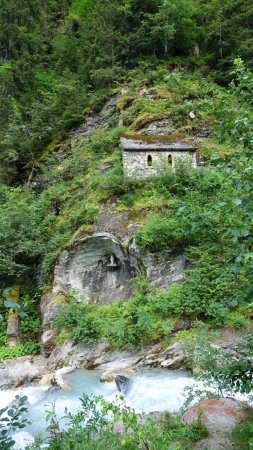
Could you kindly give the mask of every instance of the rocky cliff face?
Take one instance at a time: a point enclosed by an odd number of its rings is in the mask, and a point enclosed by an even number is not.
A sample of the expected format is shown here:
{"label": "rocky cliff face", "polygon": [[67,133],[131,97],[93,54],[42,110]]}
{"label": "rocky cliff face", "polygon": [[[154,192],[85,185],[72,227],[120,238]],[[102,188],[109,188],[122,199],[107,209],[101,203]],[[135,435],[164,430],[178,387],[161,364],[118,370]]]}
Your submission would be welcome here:
{"label": "rocky cliff face", "polygon": [[119,212],[112,206],[108,206],[100,213],[96,225],[96,231],[93,235],[82,234],[76,237],[72,244],[61,255],[55,269],[54,279],[52,292],[42,303],[41,307],[43,322],[42,344],[46,353],[50,353],[54,345],[55,332],[51,330],[51,325],[59,309],[64,306],[67,293],[74,294],[78,301],[89,303],[97,303],[104,304],[119,300],[128,300],[132,294],[132,287],[131,280],[139,274],[144,274],[152,286],[165,290],[170,284],[182,281],[184,275],[185,261],[181,255],[175,256],[164,253],[152,255],[141,252],[136,246],[134,240],[134,235],[137,225],[129,219],[127,212]]}
{"label": "rocky cliff face", "polygon": [[129,281],[141,271],[140,265],[136,257],[128,251],[129,249],[123,246],[119,240],[114,236],[105,232],[103,233],[96,233],[88,237],[81,237],[75,242],[70,250],[64,251],[55,270],[55,283],[64,287],[64,290],[75,293],[78,300],[87,303],[108,303],[120,299],[125,300],[131,296],[132,290]]}

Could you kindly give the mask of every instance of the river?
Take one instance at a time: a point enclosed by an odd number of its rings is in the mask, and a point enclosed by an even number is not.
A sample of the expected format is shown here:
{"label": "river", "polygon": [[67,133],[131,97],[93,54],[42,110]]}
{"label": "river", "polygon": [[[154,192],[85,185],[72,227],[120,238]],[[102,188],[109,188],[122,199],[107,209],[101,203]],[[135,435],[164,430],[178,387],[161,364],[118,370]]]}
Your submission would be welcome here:
{"label": "river", "polygon": [[[40,434],[45,435],[45,430],[47,425],[46,418],[46,411],[51,409],[54,402],[55,410],[58,418],[63,416],[66,408],[73,413],[77,412],[81,405],[80,398],[84,392],[86,394],[101,395],[105,400],[114,401],[119,393],[116,386],[115,382],[103,383],[100,382],[101,371],[79,369],[63,376],[71,386],[71,391],[60,390],[50,393],[47,386],[41,386],[37,384],[32,384],[26,387],[11,390],[1,391],[0,396],[0,408],[9,405],[16,395],[27,395],[29,407],[28,417],[31,422],[24,431],[16,433],[16,450],[24,449],[26,438]],[[185,370],[171,371],[164,369],[142,369],[131,375],[132,381],[131,388],[125,397],[127,405],[133,407],[137,413],[148,413],[154,411],[178,411],[184,402],[184,388],[194,383],[190,372]]]}

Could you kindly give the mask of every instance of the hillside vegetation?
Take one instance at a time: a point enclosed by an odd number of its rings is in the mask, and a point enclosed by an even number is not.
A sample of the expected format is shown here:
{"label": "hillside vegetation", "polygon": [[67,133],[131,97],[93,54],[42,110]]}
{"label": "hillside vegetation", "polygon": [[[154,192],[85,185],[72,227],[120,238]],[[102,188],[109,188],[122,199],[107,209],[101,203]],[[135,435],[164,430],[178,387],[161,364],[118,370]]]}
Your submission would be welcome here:
{"label": "hillside vegetation", "polygon": [[[19,314],[24,342],[37,340],[39,330],[38,303],[50,285],[54,266],[59,254],[80,231],[92,233],[94,223],[102,205],[113,198],[119,210],[130,210],[134,220],[143,226],[135,237],[140,247],[152,252],[163,250],[173,253],[183,253],[192,266],[184,283],[161,293],[150,290],[148,286],[128,303],[104,307],[70,305],[64,314],[70,315],[67,331],[71,337],[86,341],[108,336],[114,346],[135,345],[168,336],[176,316],[189,315],[194,319],[205,320],[216,326],[247,326],[250,315],[252,289],[249,280],[252,262],[251,251],[251,167],[247,152],[252,148],[252,112],[252,75],[238,58],[234,74],[224,70],[237,48],[251,65],[250,54],[244,53],[240,34],[242,30],[250,43],[250,30],[246,25],[241,2],[235,10],[227,1],[217,8],[217,2],[206,4],[187,0],[175,4],[169,1],[134,2],[79,2],[48,2],[46,9],[39,0],[34,5],[28,1],[21,4],[7,3],[0,9],[2,61],[0,76],[1,90],[1,167],[0,284],[2,291],[2,343],[6,343],[6,313],[14,306]],[[147,126],[158,120],[165,120],[172,132],[205,138],[200,145],[198,157],[206,165],[193,172],[182,166],[174,173],[164,173],[157,179],[128,181],[123,178],[119,140],[121,133],[146,133]],[[106,128],[94,129],[89,137],[79,140],[67,134],[70,127],[99,111],[107,99],[118,94],[117,106],[106,111]],[[237,47],[228,31],[237,20]],[[211,39],[218,30],[226,32],[226,41]],[[235,78],[229,89],[220,86],[213,80],[225,82],[231,77]],[[99,171],[101,163],[111,163],[111,170],[105,174]],[[188,115],[192,110],[197,115],[193,121]],[[108,329],[107,316],[114,325]],[[55,325],[61,327],[65,315]],[[6,354],[16,355],[13,349]],[[23,347],[16,350],[22,355]],[[83,307],[85,314],[78,314]],[[122,125],[118,125],[119,114]]]}
{"label": "hillside vegetation", "polygon": [[[252,386],[252,338],[245,341],[238,358],[212,345],[213,331],[245,331],[245,335],[252,330],[253,214],[253,111],[253,3],[248,0],[2,0],[0,9],[0,360],[40,352],[41,317],[39,305],[52,289],[54,271],[59,255],[81,236],[93,234],[99,214],[105,208],[128,212],[135,229],[134,240],[141,251],[154,254],[184,255],[187,268],[184,280],[163,291],[151,287],[143,274],[132,280],[134,289],[132,297],[124,302],[120,298],[112,304],[79,303],[71,291],[64,299],[65,304],[52,325],[58,331],[57,346],[67,339],[88,344],[104,339],[112,349],[134,349],[158,343],[162,348],[180,340],[187,341],[192,355],[191,367],[196,368],[208,391],[214,385],[219,397],[230,392],[250,393]],[[70,415],[70,430],[62,431],[53,410],[49,413],[50,449],[119,449],[172,450],[191,449],[208,433],[201,420],[182,428],[179,419],[167,414],[140,424],[134,411],[103,402],[101,415],[96,412],[96,404],[102,400],[83,397],[83,411],[76,416]],[[167,138],[177,135],[194,137],[199,143],[197,153],[198,167],[194,171],[181,162],[173,172],[168,168],[154,178],[129,180],[123,177],[120,135],[150,134],[154,123],[165,123]],[[0,448],[13,449],[12,433],[28,423],[20,416],[27,410],[23,396],[11,407],[0,410]],[[252,444],[252,416],[237,429],[234,436],[240,450],[244,450]],[[12,347],[8,327],[19,322],[20,342]],[[173,326],[181,319],[189,321],[191,329],[177,331]],[[125,427],[123,433],[116,433],[113,424],[107,420],[108,414]],[[31,448],[42,449],[40,441]]]}
{"label": "hillside vegetation", "polygon": [[[38,315],[35,305],[50,284],[54,265],[60,252],[81,232],[93,233],[93,225],[102,206],[113,199],[117,209],[131,211],[131,215],[141,227],[136,235],[137,245],[153,253],[163,251],[183,254],[192,265],[183,284],[172,286],[168,292],[156,292],[143,280],[136,280],[136,295],[127,303],[120,302],[110,306],[78,305],[72,299],[56,321],[56,328],[65,330],[59,339],[71,338],[85,342],[91,342],[102,337],[108,338],[114,347],[129,347],[169,337],[175,320],[181,316],[189,316],[193,319],[203,320],[213,326],[231,326],[239,329],[248,326],[252,312],[252,287],[249,275],[252,269],[251,236],[251,184],[252,170],[249,158],[251,126],[247,93],[251,87],[252,76],[238,59],[236,67],[237,87],[232,86],[229,93],[197,72],[191,73],[185,69],[169,69],[162,64],[156,67],[146,65],[145,70],[135,69],[128,73],[128,85],[123,94],[118,97],[117,105],[106,113],[107,129],[96,129],[90,138],[84,137],[78,140],[74,136],[53,150],[46,149],[36,163],[36,174],[29,182],[17,187],[1,186],[1,207],[3,220],[1,224],[1,278],[4,297],[20,304],[27,317],[21,317],[21,330],[25,341],[35,340],[39,330]],[[158,119],[167,121],[172,129],[198,137],[203,132],[211,137],[202,141],[197,156],[206,163],[193,172],[183,165],[178,167],[175,173],[168,171],[157,177],[144,180],[127,180],[123,178],[119,137],[123,132],[134,133],[140,129],[145,133],[146,126]],[[16,283],[21,285],[20,298],[13,297],[13,290]],[[98,170],[102,163],[111,163],[111,169],[105,173]],[[196,120],[192,121],[188,116],[191,110],[196,111]],[[144,86],[147,91],[146,98],[139,95]],[[5,341],[5,319],[2,328],[3,344]],[[119,113],[122,117],[122,125],[118,126]],[[150,99],[148,94],[155,92],[155,98]],[[245,123],[243,131],[239,116]],[[247,86],[241,83],[248,77]],[[2,308],[4,320],[6,308]]]}
{"label": "hillside vegetation", "polygon": [[[129,303],[103,307],[70,305],[64,314],[69,315],[68,335],[86,342],[107,336],[114,346],[135,345],[168,336],[175,317],[186,315],[219,326],[247,326],[250,316],[252,288],[249,279],[252,268],[251,230],[251,210],[252,166],[248,157],[252,147],[252,75],[238,58],[233,75],[225,67],[232,66],[231,57],[239,51],[249,65],[253,64],[250,50],[252,30],[247,26],[252,7],[244,2],[208,2],[185,0],[179,2],[151,0],[145,2],[93,1],[27,2],[6,2],[1,6],[0,21],[1,65],[0,69],[1,105],[0,143],[1,147],[1,168],[0,283],[2,295],[1,343],[6,343],[6,319],[9,313],[20,316],[23,341],[37,341],[40,326],[37,305],[50,285],[57,256],[80,231],[91,233],[101,206],[112,198],[119,210],[128,209],[141,227],[135,238],[140,247],[152,252],[164,251],[184,254],[192,267],[184,283],[173,287],[167,292],[152,292],[147,285]],[[198,158],[206,165],[193,172],[182,166],[174,173],[165,173],[156,179],[128,181],[123,178],[119,141],[120,134],[142,132],[155,120],[165,120],[173,131],[198,137],[209,136],[200,146]],[[120,93],[116,107],[107,110],[106,128],[94,129],[89,137],[79,141],[67,134],[70,128],[101,108],[107,99]],[[110,161],[111,169],[106,175],[98,170],[100,164]],[[109,317],[114,326],[108,328],[103,317]],[[227,91],[226,82],[233,77],[235,81]],[[196,118],[192,121],[188,114],[195,111]],[[64,315],[56,323],[60,328]],[[6,356],[16,354],[13,348]],[[117,126],[120,114],[122,125]],[[78,314],[83,307],[85,314]]]}

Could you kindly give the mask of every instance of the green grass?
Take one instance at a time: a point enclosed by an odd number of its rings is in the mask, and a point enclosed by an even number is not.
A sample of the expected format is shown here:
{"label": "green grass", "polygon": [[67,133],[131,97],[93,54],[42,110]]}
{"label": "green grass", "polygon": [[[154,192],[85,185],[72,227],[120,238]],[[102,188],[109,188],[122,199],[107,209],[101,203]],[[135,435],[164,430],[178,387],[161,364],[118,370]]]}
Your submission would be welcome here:
{"label": "green grass", "polygon": [[[199,130],[203,127],[209,127],[214,120],[213,109],[218,98],[223,93],[223,89],[210,81],[205,79],[199,74],[190,74],[182,71],[174,70],[167,70],[161,67],[155,72],[154,70],[139,78],[137,77],[124,96],[118,101],[118,108],[122,112],[123,124],[128,127],[130,132],[144,129],[150,123],[156,120],[166,119],[169,127],[176,128],[186,132]],[[146,91],[145,97],[139,97],[139,93],[145,81]],[[196,113],[196,118],[192,121],[189,117],[190,110]]]}
{"label": "green grass", "polygon": [[247,409],[246,414],[246,419],[240,424],[239,424],[233,432],[233,437],[235,445],[236,450],[248,450],[253,447],[253,413],[252,409]]}

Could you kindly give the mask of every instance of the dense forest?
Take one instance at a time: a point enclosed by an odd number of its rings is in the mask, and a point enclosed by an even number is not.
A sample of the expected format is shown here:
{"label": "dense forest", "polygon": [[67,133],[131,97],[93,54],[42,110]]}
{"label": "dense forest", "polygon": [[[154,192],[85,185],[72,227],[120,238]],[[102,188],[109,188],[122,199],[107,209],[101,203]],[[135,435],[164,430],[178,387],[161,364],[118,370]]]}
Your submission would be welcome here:
{"label": "dense forest", "polygon": [[232,59],[239,56],[252,68],[253,39],[252,30],[253,11],[251,1],[225,1],[179,0],[175,2],[154,0],[138,1],[80,1],[32,1],[27,0],[20,2],[2,2],[0,14],[0,49],[1,121],[0,125],[1,145],[1,177],[12,184],[28,178],[32,170],[36,168],[36,162],[43,149],[51,141],[59,141],[69,128],[80,121],[90,102],[98,104],[103,101],[107,89],[123,80],[129,69],[147,62],[156,65],[157,61],[163,59],[171,64],[185,64],[192,69],[200,69],[204,75],[210,74],[217,83],[226,84],[231,79],[230,72]]}
{"label": "dense forest", "polygon": [[[67,339],[90,346],[105,339],[113,350],[142,348],[151,343],[173,343],[178,339],[186,339],[194,355],[189,367],[200,369],[200,380],[235,392],[248,393],[252,390],[252,292],[253,251],[252,247],[253,173],[252,157],[253,143],[253,3],[249,0],[2,0],[0,7],[0,183],[0,360],[41,352],[41,303],[52,289],[55,265],[62,251],[69,248],[81,234],[93,235],[97,218],[104,207],[128,213],[136,227],[134,239],[140,251],[155,254],[184,255],[188,268],[185,279],[165,290],[154,289],[142,274],[133,281],[133,295],[124,303],[120,298],[113,304],[79,303],[72,291],[53,300],[62,307],[52,326],[58,335],[56,344],[60,345]],[[102,417],[96,416],[94,400],[83,398],[83,416],[71,417],[73,427],[63,435],[52,426],[57,419],[52,412],[50,449],[103,449],[192,449],[194,442],[206,437],[207,431],[199,421],[183,430],[177,418],[164,416],[161,421],[151,421],[139,427],[137,415],[127,407],[122,413],[113,405],[104,404]],[[199,139],[197,171],[183,165],[145,180],[126,179],[123,174],[119,138],[124,133],[147,133],[147,127],[156,121],[168,121],[171,130]],[[248,334],[238,360],[229,353],[214,350],[206,334],[226,329]],[[238,450],[247,450],[252,438],[252,414],[237,434]],[[24,402],[21,397],[10,416],[10,431],[22,427],[20,419]],[[125,430],[134,430],[118,436],[106,419],[108,411],[124,423]],[[80,126],[93,119],[102,121],[85,138],[79,139]],[[11,343],[7,325],[14,319],[19,324],[19,342]],[[0,447],[9,450],[14,442],[7,437],[0,419]],[[190,320],[191,327],[175,332],[174,325],[181,318]],[[97,420],[91,419],[86,428],[79,428],[87,411],[93,411]],[[114,97],[116,102],[101,115],[101,110]],[[78,437],[83,446],[72,447]],[[99,169],[108,164],[108,172]]]}

